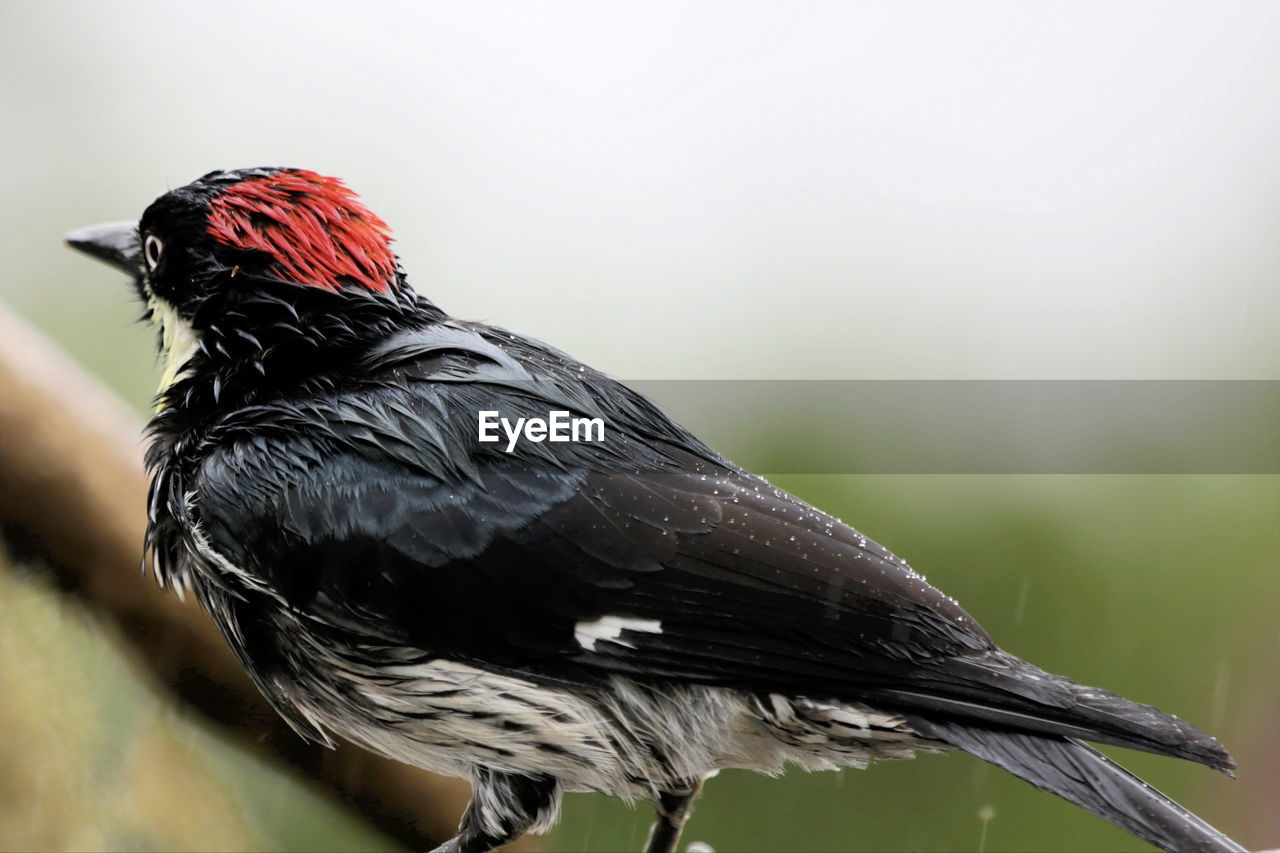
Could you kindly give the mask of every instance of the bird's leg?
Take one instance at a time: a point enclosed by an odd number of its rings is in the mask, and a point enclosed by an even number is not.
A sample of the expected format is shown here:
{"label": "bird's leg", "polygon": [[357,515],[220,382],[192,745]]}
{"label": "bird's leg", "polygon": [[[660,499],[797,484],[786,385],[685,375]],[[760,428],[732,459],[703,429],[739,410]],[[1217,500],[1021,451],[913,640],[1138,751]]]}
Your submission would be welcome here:
{"label": "bird's leg", "polygon": [[514,840],[531,828],[545,828],[554,822],[559,805],[560,789],[554,779],[542,779],[505,774],[486,770],[477,770],[474,775],[472,797],[461,820],[458,834],[435,849],[432,853],[486,853]]}
{"label": "bird's leg", "polygon": [[684,824],[690,813],[692,803],[701,790],[702,783],[701,779],[689,788],[677,791],[667,791],[659,794],[655,803],[656,817],[645,848],[645,853],[674,853]]}

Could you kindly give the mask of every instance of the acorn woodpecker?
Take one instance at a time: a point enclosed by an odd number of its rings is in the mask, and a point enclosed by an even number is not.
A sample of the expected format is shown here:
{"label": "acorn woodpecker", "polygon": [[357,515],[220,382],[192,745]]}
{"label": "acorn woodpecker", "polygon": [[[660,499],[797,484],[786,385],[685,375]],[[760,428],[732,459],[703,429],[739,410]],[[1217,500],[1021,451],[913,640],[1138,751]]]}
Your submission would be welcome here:
{"label": "acorn woodpecker", "polygon": [[647,849],[671,851],[702,781],[724,767],[776,773],[788,764],[824,770],[955,747],[970,752],[1167,850],[1241,850],[1231,840],[1083,742],[1091,741],[1184,758],[1230,773],[1234,761],[1210,735],[1150,707],[1052,675],[1001,650],[968,614],[894,555],[848,526],[729,462],[627,387],[537,340],[450,316],[411,288],[391,248],[388,228],[340,181],[297,168],[216,171],[156,199],[138,221],[87,228],[67,236],[68,243],[130,274],[158,330],[165,371],[149,430],[150,502],[146,548],[158,582],[195,592],[265,696],[302,736],[327,744],[338,734],[400,761],[471,780],[474,794],[448,851],[483,851],[552,826],[564,791],[593,791],[652,801],[658,814]]}

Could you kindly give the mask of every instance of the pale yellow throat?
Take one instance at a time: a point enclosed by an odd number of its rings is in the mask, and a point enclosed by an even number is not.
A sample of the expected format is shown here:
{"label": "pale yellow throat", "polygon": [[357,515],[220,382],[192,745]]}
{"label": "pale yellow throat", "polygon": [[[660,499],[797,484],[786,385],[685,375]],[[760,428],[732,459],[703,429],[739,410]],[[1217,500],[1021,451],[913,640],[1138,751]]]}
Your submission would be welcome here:
{"label": "pale yellow throat", "polygon": [[184,369],[199,347],[199,336],[189,322],[180,316],[176,309],[165,300],[152,296],[149,301],[152,321],[162,328],[162,355],[164,369],[157,393],[157,413],[165,407],[164,395],[172,385],[181,379],[185,373]]}

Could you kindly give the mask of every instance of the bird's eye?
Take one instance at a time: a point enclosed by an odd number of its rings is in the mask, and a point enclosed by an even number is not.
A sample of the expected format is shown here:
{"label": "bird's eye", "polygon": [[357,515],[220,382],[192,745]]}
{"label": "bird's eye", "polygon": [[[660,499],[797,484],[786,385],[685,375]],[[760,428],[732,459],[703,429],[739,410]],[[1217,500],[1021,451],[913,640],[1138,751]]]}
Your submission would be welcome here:
{"label": "bird's eye", "polygon": [[154,271],[160,263],[164,247],[163,242],[157,237],[153,235],[148,235],[145,240],[144,247],[144,254],[147,265],[150,270]]}

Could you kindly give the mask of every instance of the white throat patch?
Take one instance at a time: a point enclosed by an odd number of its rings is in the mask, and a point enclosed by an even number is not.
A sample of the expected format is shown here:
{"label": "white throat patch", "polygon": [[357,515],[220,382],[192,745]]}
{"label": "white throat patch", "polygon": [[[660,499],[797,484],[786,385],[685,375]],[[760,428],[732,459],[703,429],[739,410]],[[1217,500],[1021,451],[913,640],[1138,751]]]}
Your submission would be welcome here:
{"label": "white throat patch", "polygon": [[[172,304],[163,299],[153,296],[148,300],[153,322],[162,328],[162,357],[164,361],[164,369],[157,394],[162,395],[176,382],[186,376],[188,363],[199,348],[199,335],[187,320],[183,318]],[[157,412],[164,407],[162,399],[157,405]]]}

